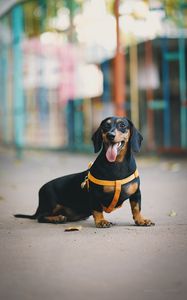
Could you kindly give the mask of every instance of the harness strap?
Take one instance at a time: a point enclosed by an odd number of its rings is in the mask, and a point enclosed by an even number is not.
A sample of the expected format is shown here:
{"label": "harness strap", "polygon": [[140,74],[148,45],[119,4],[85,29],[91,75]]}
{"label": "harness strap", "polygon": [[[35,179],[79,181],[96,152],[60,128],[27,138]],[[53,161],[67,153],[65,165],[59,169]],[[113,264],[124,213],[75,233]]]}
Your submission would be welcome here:
{"label": "harness strap", "polygon": [[89,178],[87,179],[94,183],[98,185],[113,186],[115,186],[117,181],[119,183],[122,185],[128,183],[139,176],[138,170],[136,170],[133,174],[125,178],[124,179],[111,181],[112,180],[101,180],[94,177],[89,171],[88,176],[87,178]]}
{"label": "harness strap", "polygon": [[115,191],[114,196],[112,201],[109,206],[110,207],[103,207],[105,212],[109,213],[114,210],[115,207],[118,201],[121,191],[121,184],[117,181],[116,180]]}
{"label": "harness strap", "polygon": [[134,179],[138,177],[139,176],[138,171],[137,169],[133,174],[121,180],[109,181],[111,180],[102,180],[95,178],[89,171],[87,179],[92,182],[98,185],[107,186],[113,186],[115,187],[115,191],[113,199],[109,207],[105,207],[103,206],[105,212],[109,213],[114,210],[117,203],[118,202],[121,191],[121,186],[130,182]]}

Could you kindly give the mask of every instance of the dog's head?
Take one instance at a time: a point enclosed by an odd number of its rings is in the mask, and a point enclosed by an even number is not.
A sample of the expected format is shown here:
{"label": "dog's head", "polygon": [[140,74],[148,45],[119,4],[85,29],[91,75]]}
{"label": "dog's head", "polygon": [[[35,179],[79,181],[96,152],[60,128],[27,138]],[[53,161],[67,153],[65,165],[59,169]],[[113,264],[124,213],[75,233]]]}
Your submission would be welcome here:
{"label": "dog's head", "polygon": [[104,119],[101,123],[99,127],[93,135],[92,139],[94,146],[95,153],[99,152],[103,146],[106,151],[106,157],[108,161],[113,162],[118,161],[122,161],[125,154],[129,146],[135,152],[139,152],[143,138],[131,121],[124,117],[111,117]]}

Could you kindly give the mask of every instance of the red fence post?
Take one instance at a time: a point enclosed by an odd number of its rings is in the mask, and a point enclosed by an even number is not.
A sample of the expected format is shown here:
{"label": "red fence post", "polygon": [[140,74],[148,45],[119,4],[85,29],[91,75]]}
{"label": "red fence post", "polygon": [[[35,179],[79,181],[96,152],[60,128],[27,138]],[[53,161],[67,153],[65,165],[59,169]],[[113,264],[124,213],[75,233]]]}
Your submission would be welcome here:
{"label": "red fence post", "polygon": [[125,106],[125,57],[123,53],[120,41],[119,22],[119,0],[115,0],[114,5],[114,12],[116,19],[116,51],[114,59],[114,96],[115,114],[118,116],[124,116],[126,115]]}

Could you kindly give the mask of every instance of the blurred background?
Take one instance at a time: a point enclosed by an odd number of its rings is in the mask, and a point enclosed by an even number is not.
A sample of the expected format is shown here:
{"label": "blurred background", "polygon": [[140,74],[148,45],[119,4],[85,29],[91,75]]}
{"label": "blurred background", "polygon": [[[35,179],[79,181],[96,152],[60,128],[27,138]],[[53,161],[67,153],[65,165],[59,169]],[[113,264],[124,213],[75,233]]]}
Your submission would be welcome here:
{"label": "blurred background", "polygon": [[103,118],[111,115],[126,116],[131,119],[144,136],[144,151],[159,153],[182,153],[187,151],[187,103],[186,74],[187,66],[186,55],[187,45],[186,41],[187,33],[187,0],[83,0],[29,0],[25,1],[7,0],[0,0],[0,144],[14,146],[19,154],[23,149],[62,149],[78,151],[92,151],[91,136]]}

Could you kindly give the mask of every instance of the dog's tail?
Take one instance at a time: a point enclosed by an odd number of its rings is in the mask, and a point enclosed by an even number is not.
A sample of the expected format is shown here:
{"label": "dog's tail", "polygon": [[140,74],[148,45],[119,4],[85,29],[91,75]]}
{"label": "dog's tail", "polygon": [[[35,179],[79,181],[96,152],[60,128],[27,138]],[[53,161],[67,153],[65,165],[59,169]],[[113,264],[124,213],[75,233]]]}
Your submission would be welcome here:
{"label": "dog's tail", "polygon": [[33,215],[19,214],[15,214],[14,217],[19,218],[33,219],[36,219],[37,218],[37,214],[36,213]]}

